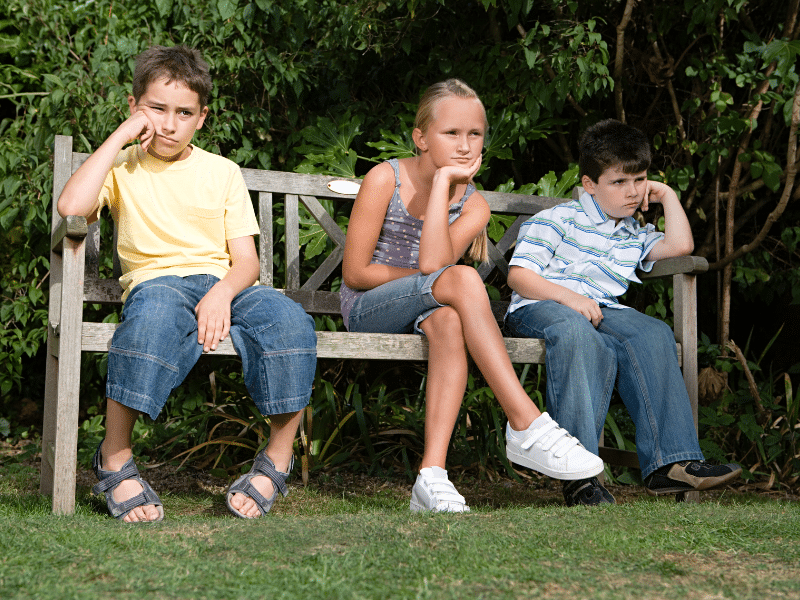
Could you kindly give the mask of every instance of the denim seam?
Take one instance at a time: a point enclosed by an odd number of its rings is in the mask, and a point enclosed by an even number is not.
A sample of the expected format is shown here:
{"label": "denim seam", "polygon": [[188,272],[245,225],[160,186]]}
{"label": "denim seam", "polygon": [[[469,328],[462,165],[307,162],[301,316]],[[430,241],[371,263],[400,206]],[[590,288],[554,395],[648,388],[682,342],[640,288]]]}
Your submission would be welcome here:
{"label": "denim seam", "polygon": [[113,353],[134,358],[138,358],[145,359],[160,365],[174,373],[178,373],[178,368],[166,362],[155,356],[144,353],[123,349],[113,347],[109,349],[109,354]]}
{"label": "denim seam", "polygon": [[[624,349],[629,361],[633,366],[635,378],[640,391],[640,395],[643,400],[642,407],[646,412],[650,430],[649,434],[653,449],[653,460],[659,462],[663,460],[661,453],[661,442],[657,425],[657,421],[653,412],[652,400],[648,392],[648,388],[644,381],[644,376],[640,368],[639,363],[626,338],[619,336],[615,331],[608,329],[603,332],[618,341]],[[643,433],[637,431],[637,437]]]}

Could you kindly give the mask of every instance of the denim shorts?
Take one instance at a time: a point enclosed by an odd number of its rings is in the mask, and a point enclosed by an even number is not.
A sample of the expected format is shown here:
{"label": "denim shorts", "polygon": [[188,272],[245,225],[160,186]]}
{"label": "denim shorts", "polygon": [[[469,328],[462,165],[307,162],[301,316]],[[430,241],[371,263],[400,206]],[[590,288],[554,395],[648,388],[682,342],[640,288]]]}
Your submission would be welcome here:
{"label": "denim shorts", "polygon": [[418,273],[388,282],[366,292],[356,300],[350,312],[348,330],[352,332],[387,333],[413,333],[424,334],[418,325],[437,309],[443,306],[432,295],[432,285],[451,264],[427,275]]}
{"label": "denim shorts", "polygon": [[[194,307],[219,279],[210,275],[193,275],[188,277],[162,276],[136,285],[125,302],[121,322],[112,339],[108,360],[107,397],[156,419],[170,394],[184,379],[204,351],[197,339],[197,323]],[[231,303],[230,339],[242,360],[244,381],[259,411],[264,415],[296,412],[308,405],[316,367],[316,337],[313,320],[299,305],[271,287],[253,286],[241,291]]]}

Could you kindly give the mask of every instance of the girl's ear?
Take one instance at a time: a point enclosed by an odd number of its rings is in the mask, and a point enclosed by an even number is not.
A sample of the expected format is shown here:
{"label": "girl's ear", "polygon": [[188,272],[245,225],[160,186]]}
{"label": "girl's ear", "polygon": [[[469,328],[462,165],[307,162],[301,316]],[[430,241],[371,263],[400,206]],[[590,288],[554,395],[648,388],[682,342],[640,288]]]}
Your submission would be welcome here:
{"label": "girl's ear", "polygon": [[129,97],[128,95],[128,102],[130,113],[131,115],[135,114],[136,110],[137,103],[135,99],[131,94]]}
{"label": "girl's ear", "polygon": [[421,151],[427,151],[427,144],[423,132],[419,128],[415,128],[412,132],[412,138],[415,144],[419,149]]}

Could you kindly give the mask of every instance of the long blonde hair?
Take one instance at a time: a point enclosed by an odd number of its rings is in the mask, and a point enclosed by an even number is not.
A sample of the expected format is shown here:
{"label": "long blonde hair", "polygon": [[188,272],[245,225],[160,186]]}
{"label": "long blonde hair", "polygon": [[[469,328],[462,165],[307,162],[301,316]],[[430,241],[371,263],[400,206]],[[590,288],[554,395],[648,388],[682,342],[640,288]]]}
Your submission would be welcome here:
{"label": "long blonde hair", "polygon": [[[488,121],[486,117],[485,109],[476,92],[464,82],[455,78],[451,78],[432,85],[426,89],[420,100],[414,123],[414,127],[425,133],[434,119],[436,106],[440,101],[452,96],[467,99],[476,99],[484,110],[484,120],[488,129]],[[463,257],[467,261],[488,262],[488,240],[486,227],[473,241]]]}

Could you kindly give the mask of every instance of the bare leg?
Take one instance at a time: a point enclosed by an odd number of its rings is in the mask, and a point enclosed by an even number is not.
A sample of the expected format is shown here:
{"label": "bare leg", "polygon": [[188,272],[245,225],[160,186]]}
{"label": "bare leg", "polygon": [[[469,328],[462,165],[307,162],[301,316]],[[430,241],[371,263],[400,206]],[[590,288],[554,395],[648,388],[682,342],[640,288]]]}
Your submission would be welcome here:
{"label": "bare leg", "polygon": [[[278,471],[287,473],[291,460],[293,443],[302,419],[303,410],[292,413],[270,415],[270,436],[266,451]],[[255,502],[245,494],[237,493],[231,497],[230,504],[241,513],[249,517],[258,517],[262,514]],[[251,481],[252,485],[267,499],[275,492],[272,482],[267,476],[254,476]]]}
{"label": "bare leg", "polygon": [[[134,425],[140,413],[113,400],[108,397],[107,402],[106,429],[106,436],[101,448],[102,469],[109,471],[119,471],[132,456],[131,437]],[[114,500],[120,502],[127,500],[141,493],[143,488],[136,480],[124,480],[112,493]],[[150,505],[137,507],[124,517],[125,522],[151,521],[159,518],[159,513],[155,506]]]}
{"label": "bare leg", "polygon": [[500,330],[492,312],[488,296],[478,273],[471,267],[456,265],[445,270],[434,283],[432,290],[435,300],[453,308],[460,316],[463,327],[463,335],[467,349],[500,403],[513,429],[519,431],[525,430],[541,413],[522,388],[507,353]]}
{"label": "bare leg", "polygon": [[429,342],[428,375],[426,394],[425,444],[421,468],[436,466],[444,468],[448,447],[465,391],[468,373],[467,354],[462,331],[462,324],[458,314],[449,305],[438,309],[421,323],[420,327],[427,337]]}

